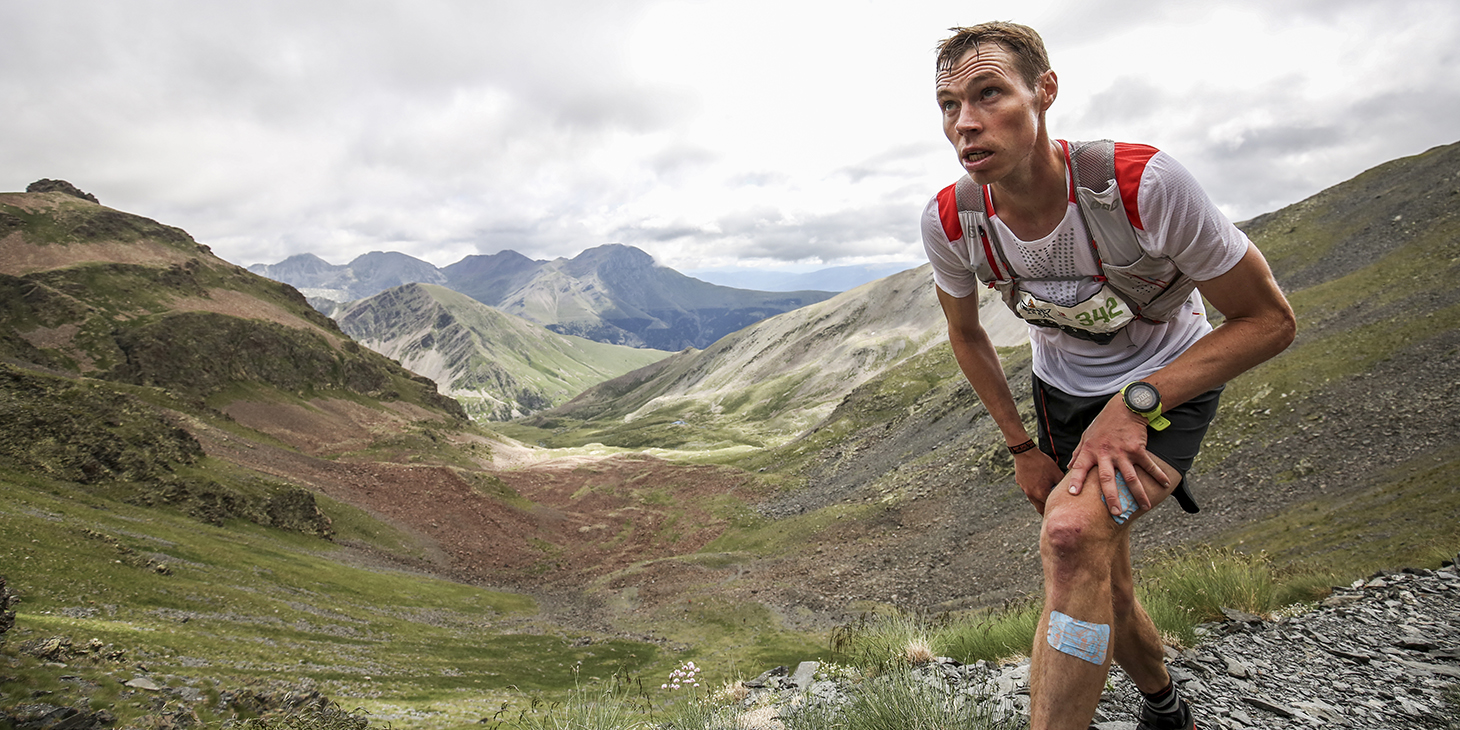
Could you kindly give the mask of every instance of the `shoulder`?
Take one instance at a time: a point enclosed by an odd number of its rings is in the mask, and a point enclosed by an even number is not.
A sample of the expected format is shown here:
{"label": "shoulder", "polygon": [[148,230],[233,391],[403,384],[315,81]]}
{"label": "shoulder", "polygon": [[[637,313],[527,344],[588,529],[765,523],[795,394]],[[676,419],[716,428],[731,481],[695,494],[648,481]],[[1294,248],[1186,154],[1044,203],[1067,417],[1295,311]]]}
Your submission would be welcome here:
{"label": "shoulder", "polygon": [[1148,145],[1116,143],[1115,169],[1122,200],[1132,225],[1138,230],[1146,230],[1154,218],[1167,211],[1185,212],[1191,214],[1213,206],[1202,187],[1188,169],[1168,153]]}
{"label": "shoulder", "polygon": [[1152,160],[1164,155],[1156,148],[1150,145],[1116,142],[1114,146],[1114,166],[1116,180],[1120,188],[1121,198],[1132,225],[1139,230],[1144,230],[1140,209],[1141,190]]}
{"label": "shoulder", "polygon": [[924,233],[924,237],[934,229],[942,233],[944,239],[948,241],[959,240],[963,235],[956,195],[956,183],[944,188],[931,198],[925,207],[922,216]]}

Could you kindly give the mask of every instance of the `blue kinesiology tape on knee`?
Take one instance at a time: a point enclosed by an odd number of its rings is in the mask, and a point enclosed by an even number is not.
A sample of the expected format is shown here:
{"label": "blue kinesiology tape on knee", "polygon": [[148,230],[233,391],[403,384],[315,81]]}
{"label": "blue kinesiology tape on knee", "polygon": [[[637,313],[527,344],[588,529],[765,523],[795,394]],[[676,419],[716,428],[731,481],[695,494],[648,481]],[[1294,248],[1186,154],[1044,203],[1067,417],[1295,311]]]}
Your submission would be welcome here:
{"label": "blue kinesiology tape on knee", "polygon": [[[1122,509],[1121,514],[1111,516],[1117,524],[1123,524],[1138,510],[1138,505],[1128,487],[1122,473],[1116,472],[1115,479],[1118,489],[1119,505]],[[1106,501],[1103,491],[1101,495],[1102,502]]]}
{"label": "blue kinesiology tape on knee", "polygon": [[1105,624],[1094,624],[1074,619],[1058,611],[1051,611],[1047,633],[1047,643],[1056,650],[1097,665],[1104,665],[1110,640],[1110,627]]}

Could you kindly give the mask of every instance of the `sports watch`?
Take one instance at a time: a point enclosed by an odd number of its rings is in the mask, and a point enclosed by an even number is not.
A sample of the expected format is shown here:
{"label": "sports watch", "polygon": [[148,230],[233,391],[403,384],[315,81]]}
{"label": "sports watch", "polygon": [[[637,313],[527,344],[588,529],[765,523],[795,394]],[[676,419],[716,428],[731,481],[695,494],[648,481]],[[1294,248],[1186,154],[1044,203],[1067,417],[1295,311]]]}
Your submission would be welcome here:
{"label": "sports watch", "polygon": [[1152,429],[1159,431],[1164,429],[1170,425],[1170,421],[1162,416],[1162,409],[1159,391],[1152,385],[1143,381],[1136,381],[1125,386],[1120,391],[1125,404],[1128,409],[1146,419]]}

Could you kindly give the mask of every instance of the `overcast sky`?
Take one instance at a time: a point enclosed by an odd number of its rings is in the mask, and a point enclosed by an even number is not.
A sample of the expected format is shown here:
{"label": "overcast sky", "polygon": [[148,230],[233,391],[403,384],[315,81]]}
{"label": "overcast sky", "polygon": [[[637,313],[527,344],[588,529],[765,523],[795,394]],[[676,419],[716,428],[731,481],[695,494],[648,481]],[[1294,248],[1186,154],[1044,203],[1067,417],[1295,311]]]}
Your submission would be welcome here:
{"label": "overcast sky", "polygon": [[679,270],[740,265],[809,267],[920,260],[917,218],[928,197],[962,173],[941,130],[933,92],[934,48],[949,27],[996,19],[1030,23],[1044,36],[1062,87],[1049,121],[1054,135],[1072,139],[1111,138],[1155,144],[1186,164],[1234,221],[1277,209],[1393,158],[1460,140],[1460,4],[1451,0],[1219,0],[1208,2],[754,0],[553,2],[306,0],[270,1],[0,0],[0,190],[20,190],[37,178],[65,178],[110,206],[180,226],[234,264],[270,263],[307,251],[339,264],[372,250],[398,250],[444,267],[472,254],[512,249],[535,258],[565,257],[610,241],[634,245]]}

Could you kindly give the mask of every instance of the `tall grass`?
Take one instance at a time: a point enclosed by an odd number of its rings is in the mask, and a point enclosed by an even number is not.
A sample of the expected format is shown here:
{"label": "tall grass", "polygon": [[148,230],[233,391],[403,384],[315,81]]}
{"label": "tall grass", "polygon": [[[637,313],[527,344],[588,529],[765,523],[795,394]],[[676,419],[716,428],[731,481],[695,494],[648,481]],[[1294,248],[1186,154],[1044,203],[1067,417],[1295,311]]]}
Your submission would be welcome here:
{"label": "tall grass", "polygon": [[[1344,581],[1331,571],[1312,567],[1279,568],[1266,556],[1204,546],[1155,553],[1139,573],[1137,596],[1168,643],[1189,647],[1197,642],[1197,625],[1224,618],[1223,608],[1266,616],[1289,605],[1316,600],[1326,594],[1330,586]],[[1033,599],[995,611],[956,616],[945,614],[935,616],[895,613],[865,614],[833,630],[830,647],[858,666],[880,669],[904,663],[910,646],[924,641],[936,654],[963,662],[998,661],[1028,654],[1042,610],[1042,601]]]}
{"label": "tall grass", "polygon": [[506,712],[499,712],[497,717],[482,720],[482,724],[494,730],[646,730],[655,726],[648,718],[649,700],[641,684],[634,681],[626,674],[616,674],[607,680],[576,685],[562,700],[548,703],[534,696],[525,709],[519,710],[515,716],[501,717]]}
{"label": "tall grass", "polygon": [[899,613],[865,614],[832,630],[831,648],[858,666],[881,670],[918,662],[916,655],[920,646],[926,646],[934,656],[946,656],[967,664],[980,660],[992,661],[1027,654],[1040,617],[1041,604],[1035,600],[1009,605],[1002,610],[955,617],[949,614],[931,616]]}
{"label": "tall grass", "polygon": [[291,713],[278,714],[245,720],[238,726],[243,730],[366,730],[371,726],[368,717],[358,712],[350,712],[343,709],[336,703],[326,702],[309,705]]}

